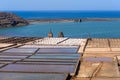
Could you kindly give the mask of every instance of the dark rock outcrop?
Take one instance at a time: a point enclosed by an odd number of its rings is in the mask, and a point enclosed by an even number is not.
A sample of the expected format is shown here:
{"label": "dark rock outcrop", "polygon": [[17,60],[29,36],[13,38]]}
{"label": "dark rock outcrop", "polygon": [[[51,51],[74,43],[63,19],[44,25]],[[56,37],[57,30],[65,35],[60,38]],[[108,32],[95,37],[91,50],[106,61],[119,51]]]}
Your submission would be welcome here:
{"label": "dark rock outcrop", "polygon": [[0,13],[0,28],[7,27],[18,26],[22,26],[30,24],[26,21],[26,20],[22,18],[17,16],[17,15],[11,13],[1,12]]}
{"label": "dark rock outcrop", "polygon": [[64,36],[63,32],[59,32],[58,35],[58,37],[64,37]]}

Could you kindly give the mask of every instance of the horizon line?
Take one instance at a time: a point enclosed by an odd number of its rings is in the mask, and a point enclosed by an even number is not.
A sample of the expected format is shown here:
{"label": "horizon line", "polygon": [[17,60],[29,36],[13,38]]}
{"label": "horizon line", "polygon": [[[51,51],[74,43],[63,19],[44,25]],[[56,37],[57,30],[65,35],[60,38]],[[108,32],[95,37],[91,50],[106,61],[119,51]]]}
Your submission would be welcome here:
{"label": "horizon line", "polygon": [[59,11],[57,12],[62,11],[68,12],[71,11],[120,11],[120,10],[0,10],[0,12],[3,11],[8,11],[6,12],[13,11]]}

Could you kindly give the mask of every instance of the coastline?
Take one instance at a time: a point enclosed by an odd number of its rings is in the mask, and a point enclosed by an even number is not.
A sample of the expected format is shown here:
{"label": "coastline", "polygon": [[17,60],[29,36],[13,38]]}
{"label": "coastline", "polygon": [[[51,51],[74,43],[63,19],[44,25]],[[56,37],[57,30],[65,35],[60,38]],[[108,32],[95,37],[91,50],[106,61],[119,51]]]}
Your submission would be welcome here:
{"label": "coastline", "polygon": [[74,20],[72,19],[25,19],[30,23],[28,24],[39,23],[49,23],[62,22],[74,22]]}
{"label": "coastline", "polygon": [[22,17],[18,16],[15,14],[4,12],[0,12],[0,28],[12,27],[19,26],[24,26],[30,24],[26,21],[28,20],[23,19]]}
{"label": "coastline", "polygon": [[32,19],[26,19],[30,24],[35,23],[48,23],[61,22],[83,22],[96,21],[119,21],[120,19],[120,18],[86,18],[72,19],[38,19],[32,18],[34,19],[30,18]]}

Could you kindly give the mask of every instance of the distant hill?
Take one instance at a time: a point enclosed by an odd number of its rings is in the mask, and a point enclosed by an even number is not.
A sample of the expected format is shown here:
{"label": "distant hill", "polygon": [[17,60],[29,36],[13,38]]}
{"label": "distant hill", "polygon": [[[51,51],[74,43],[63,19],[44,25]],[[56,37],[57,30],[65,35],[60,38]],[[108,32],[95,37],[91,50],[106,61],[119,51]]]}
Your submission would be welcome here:
{"label": "distant hill", "polygon": [[29,23],[24,19],[14,14],[5,12],[0,12],[0,28],[4,27],[8,27],[21,26],[28,25]]}

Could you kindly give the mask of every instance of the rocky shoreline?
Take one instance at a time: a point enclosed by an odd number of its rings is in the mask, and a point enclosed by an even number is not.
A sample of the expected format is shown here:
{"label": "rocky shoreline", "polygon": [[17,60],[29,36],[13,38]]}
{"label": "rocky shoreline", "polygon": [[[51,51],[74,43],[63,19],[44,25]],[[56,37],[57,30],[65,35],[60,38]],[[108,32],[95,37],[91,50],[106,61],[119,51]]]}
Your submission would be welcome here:
{"label": "rocky shoreline", "polygon": [[20,26],[24,26],[29,24],[29,22],[26,22],[28,21],[14,14],[5,12],[0,12],[0,28],[9,27]]}
{"label": "rocky shoreline", "polygon": [[120,20],[120,18],[81,18],[79,19],[28,19],[26,20],[30,23],[36,23],[49,22],[49,23],[56,22],[82,22],[95,21],[116,21]]}
{"label": "rocky shoreline", "polygon": [[41,23],[46,22],[50,23],[57,22],[81,22],[96,21],[115,21],[120,20],[120,18],[84,18],[70,19],[24,19],[14,14],[5,12],[0,12],[0,28],[9,27],[19,26],[23,26],[28,25],[34,23]]}

